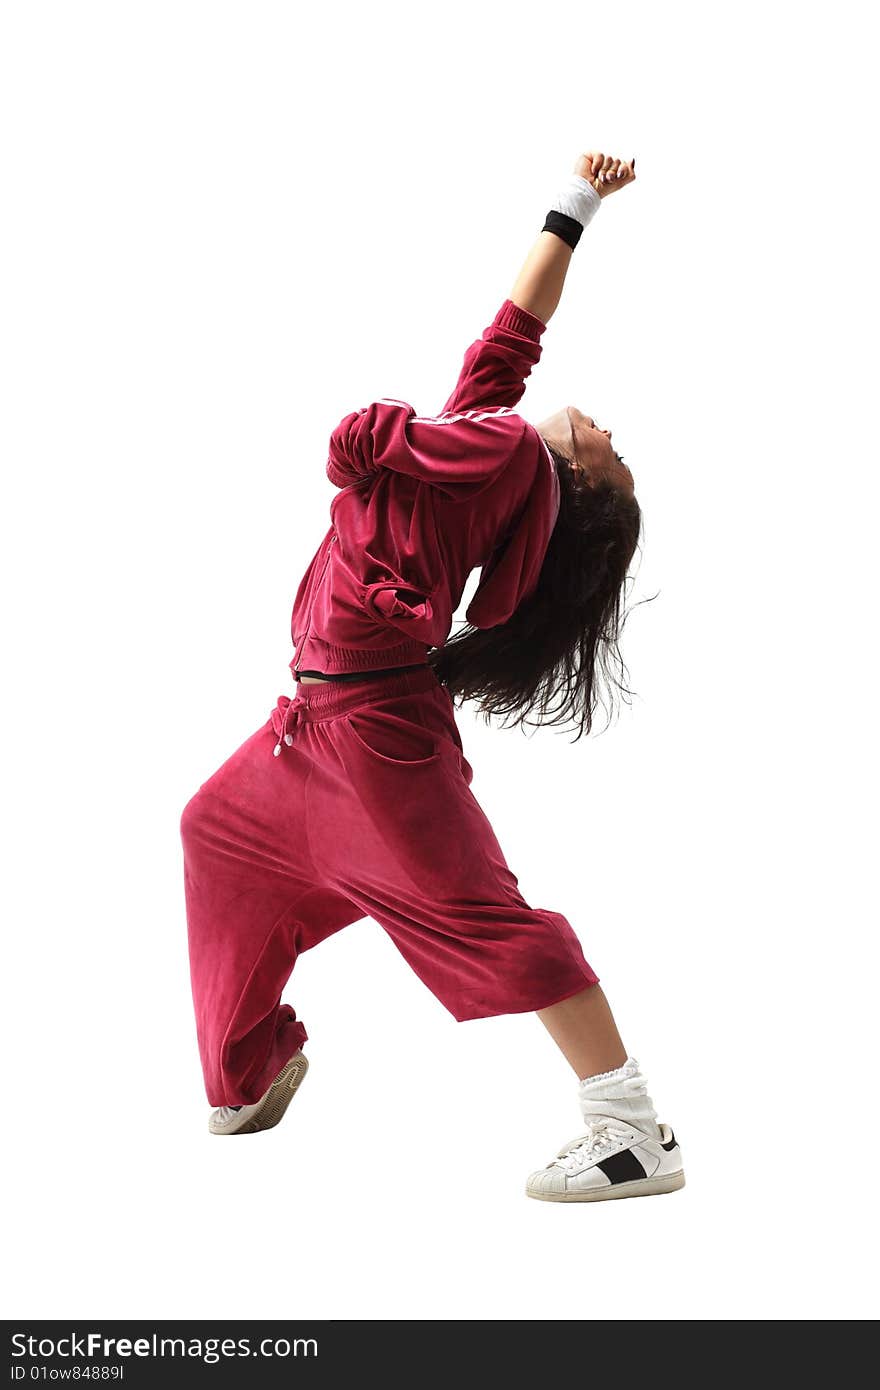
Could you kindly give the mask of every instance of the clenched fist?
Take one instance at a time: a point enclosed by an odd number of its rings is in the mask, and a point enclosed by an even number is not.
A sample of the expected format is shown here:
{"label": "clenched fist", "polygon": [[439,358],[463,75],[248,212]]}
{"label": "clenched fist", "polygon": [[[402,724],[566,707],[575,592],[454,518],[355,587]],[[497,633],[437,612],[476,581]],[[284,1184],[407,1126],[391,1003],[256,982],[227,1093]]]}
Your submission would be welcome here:
{"label": "clenched fist", "polygon": [[588,180],[601,198],[621,188],[635,180],[634,166],[635,156],[628,162],[598,152],[589,152],[579,156],[573,172]]}

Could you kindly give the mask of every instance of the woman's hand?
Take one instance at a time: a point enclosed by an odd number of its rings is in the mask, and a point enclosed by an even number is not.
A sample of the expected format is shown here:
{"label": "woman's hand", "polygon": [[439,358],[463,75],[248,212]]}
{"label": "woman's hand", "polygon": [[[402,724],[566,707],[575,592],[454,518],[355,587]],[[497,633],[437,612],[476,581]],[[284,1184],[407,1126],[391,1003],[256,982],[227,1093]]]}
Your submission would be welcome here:
{"label": "woman's hand", "polygon": [[597,152],[590,152],[580,155],[576,163],[573,172],[589,181],[601,199],[635,180],[634,166],[635,156],[628,162]]}

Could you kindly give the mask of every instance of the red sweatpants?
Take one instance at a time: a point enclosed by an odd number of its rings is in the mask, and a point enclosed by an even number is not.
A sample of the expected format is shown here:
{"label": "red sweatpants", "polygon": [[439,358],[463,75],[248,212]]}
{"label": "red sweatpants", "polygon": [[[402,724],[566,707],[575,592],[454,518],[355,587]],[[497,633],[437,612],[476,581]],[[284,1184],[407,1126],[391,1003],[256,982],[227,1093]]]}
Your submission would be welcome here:
{"label": "red sweatpants", "polygon": [[464,756],[450,695],[429,668],[365,681],[299,685],[295,699],[282,695],[267,721],[204,783],[185,806],[181,820],[188,937],[197,1034],[209,1104],[253,1104],[308,1035],[282,994],[299,954],[350,923],[369,915],[386,930],[413,970],[457,1020],[540,1009],[598,982],[569,923],[560,913],[528,906],[470,786],[473,770]]}

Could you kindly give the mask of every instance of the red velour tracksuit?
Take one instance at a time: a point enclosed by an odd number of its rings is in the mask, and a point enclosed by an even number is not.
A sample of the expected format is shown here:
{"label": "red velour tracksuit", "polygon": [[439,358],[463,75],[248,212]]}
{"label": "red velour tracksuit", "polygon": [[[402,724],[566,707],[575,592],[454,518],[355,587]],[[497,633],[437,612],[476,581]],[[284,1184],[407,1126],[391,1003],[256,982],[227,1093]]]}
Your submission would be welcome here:
{"label": "red velour tracksuit", "polygon": [[535,586],[559,509],[559,484],[552,458],[537,430],[513,410],[538,359],[544,323],[508,299],[466,355],[456,388],[439,416],[418,416],[408,403],[384,398],[345,416],[331,435],[326,474],[339,491],[331,503],[331,525],[302,579],[292,608],[293,669],[340,675],[422,663],[422,668],[359,680],[299,685],[295,698],[281,694],[269,717],[194,794],[181,815],[187,924],[196,1025],[208,1101],[214,1105],[255,1103],[308,1034],[291,1006],[280,1001],[298,955],[345,926],[369,915],[385,929],[417,975],[458,1020],[540,1009],[598,982],[566,917],[526,903],[487,818],[469,788],[474,773],[464,754],[450,694],[424,662],[429,648],[444,644],[470,572],[481,565],[481,581],[465,613],[471,625],[487,628],[504,622]]}

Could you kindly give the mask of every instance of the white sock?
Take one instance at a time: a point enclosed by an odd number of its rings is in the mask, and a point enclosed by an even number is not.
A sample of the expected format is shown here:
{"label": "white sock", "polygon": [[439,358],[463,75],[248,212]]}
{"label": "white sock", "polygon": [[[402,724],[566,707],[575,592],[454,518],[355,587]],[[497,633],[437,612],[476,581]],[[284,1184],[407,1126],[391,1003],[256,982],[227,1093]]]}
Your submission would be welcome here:
{"label": "white sock", "polygon": [[632,1125],[653,1138],[660,1138],[660,1131],[656,1121],[656,1112],[647,1091],[647,1085],[636,1060],[628,1056],[625,1063],[617,1069],[582,1079],[579,1084],[579,1098],[583,1117],[587,1121],[598,1115],[612,1116]]}

